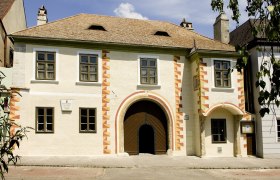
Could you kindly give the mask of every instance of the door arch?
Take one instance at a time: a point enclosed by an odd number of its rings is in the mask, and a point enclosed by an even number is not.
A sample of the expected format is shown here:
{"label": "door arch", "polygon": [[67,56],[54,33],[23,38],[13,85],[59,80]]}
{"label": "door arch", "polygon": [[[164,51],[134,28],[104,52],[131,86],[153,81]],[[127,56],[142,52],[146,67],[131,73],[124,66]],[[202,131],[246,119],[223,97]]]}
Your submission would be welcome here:
{"label": "door arch", "polygon": [[[167,119],[164,112],[159,105],[151,101],[147,100],[142,100],[136,102],[130,106],[125,114],[124,121],[124,151],[131,155],[135,155],[140,154],[142,150],[146,149],[150,151],[145,153],[160,154],[165,154],[168,148],[168,136]],[[141,142],[143,144],[140,144],[140,138],[149,138],[145,141]],[[150,139],[153,139],[154,148],[152,146],[150,141],[153,141]],[[146,133],[146,135],[140,134],[142,133]],[[152,151],[152,147],[154,150]]]}

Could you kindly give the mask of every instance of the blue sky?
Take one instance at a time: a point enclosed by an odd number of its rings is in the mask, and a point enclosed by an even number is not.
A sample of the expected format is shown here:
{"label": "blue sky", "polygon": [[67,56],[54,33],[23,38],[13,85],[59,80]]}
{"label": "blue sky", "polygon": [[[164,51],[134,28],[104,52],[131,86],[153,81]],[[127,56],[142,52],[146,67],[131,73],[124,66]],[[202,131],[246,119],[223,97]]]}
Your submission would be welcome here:
{"label": "blue sky", "polygon": [[[171,22],[178,25],[184,17],[188,21],[193,23],[195,31],[201,34],[213,38],[213,24],[218,13],[212,11],[210,6],[211,0],[24,0],[28,27],[34,26],[36,25],[36,21],[38,9],[41,5],[45,5],[48,12],[48,16],[49,22],[77,14],[82,13],[96,14],[105,15],[125,17],[142,19],[159,20]],[[232,31],[236,26],[234,22],[230,22],[231,27],[230,28]],[[246,0],[240,0],[245,2],[241,4],[241,9],[244,9]],[[241,22],[245,21],[247,17],[242,17]],[[229,18],[230,14],[228,14]]]}

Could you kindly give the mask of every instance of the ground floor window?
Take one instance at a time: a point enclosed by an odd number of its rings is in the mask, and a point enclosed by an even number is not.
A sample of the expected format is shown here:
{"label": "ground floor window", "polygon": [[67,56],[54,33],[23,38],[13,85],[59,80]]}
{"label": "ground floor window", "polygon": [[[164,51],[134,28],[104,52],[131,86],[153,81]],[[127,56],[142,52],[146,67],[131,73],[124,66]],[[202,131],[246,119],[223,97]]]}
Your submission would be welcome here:
{"label": "ground floor window", "polygon": [[96,133],[96,109],[94,108],[80,108],[80,132],[83,133]]}
{"label": "ground floor window", "polygon": [[36,132],[39,133],[53,133],[54,131],[54,108],[50,107],[36,107]]}
{"label": "ground floor window", "polygon": [[279,143],[280,141],[280,117],[278,118],[277,119],[277,139]]}
{"label": "ground floor window", "polygon": [[226,143],[226,119],[211,119],[211,129],[212,139],[212,143]]}

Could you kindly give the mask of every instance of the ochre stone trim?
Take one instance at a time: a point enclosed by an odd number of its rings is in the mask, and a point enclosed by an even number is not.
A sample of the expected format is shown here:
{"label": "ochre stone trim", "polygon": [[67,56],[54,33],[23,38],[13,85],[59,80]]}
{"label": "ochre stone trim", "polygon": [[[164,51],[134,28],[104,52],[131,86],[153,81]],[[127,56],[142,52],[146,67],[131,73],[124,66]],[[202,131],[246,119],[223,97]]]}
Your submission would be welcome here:
{"label": "ochre stone trim", "polygon": [[[19,95],[20,89],[15,88],[11,88],[11,92],[10,90],[11,96],[9,105],[10,109],[9,119],[15,122],[16,124],[18,120],[19,122],[20,117],[21,116],[17,114],[17,111],[21,110],[20,109],[20,107],[16,105],[17,102],[21,102],[20,101]],[[18,128],[14,125],[13,125],[10,130],[11,135],[13,135],[15,132],[15,128]]]}
{"label": "ochre stone trim", "polygon": [[209,103],[208,105],[209,96],[207,95],[209,91],[209,88],[207,87],[208,83],[207,75],[208,75],[206,70],[207,64],[205,63],[203,63],[203,59],[202,58],[197,61],[197,72],[199,80],[198,97],[198,104],[199,110],[198,108],[198,113],[203,114],[209,109]]}
{"label": "ochre stone trim", "polygon": [[111,154],[110,145],[111,144],[109,138],[110,140],[110,131],[109,133],[110,126],[109,122],[110,118],[109,112],[110,110],[110,104],[109,106],[110,100],[110,89],[109,91],[110,83],[110,76],[109,69],[110,71],[110,66],[109,61],[110,63],[110,59],[107,55],[109,52],[105,50],[102,50],[102,117],[103,137],[103,153],[106,154]]}
{"label": "ochre stone trim", "polygon": [[242,109],[244,112],[245,110],[245,99],[244,88],[244,84],[243,75],[242,73],[238,73],[237,83],[238,85],[238,92],[239,108]]}
{"label": "ochre stone trim", "polygon": [[176,107],[176,111],[175,130],[175,146],[176,150],[181,150],[181,147],[184,146],[183,139],[183,122],[182,103],[182,79],[181,64],[178,63],[179,60],[180,62],[180,57],[178,56],[174,56],[173,60],[174,62],[174,72],[175,78],[174,76],[175,82],[175,91]]}

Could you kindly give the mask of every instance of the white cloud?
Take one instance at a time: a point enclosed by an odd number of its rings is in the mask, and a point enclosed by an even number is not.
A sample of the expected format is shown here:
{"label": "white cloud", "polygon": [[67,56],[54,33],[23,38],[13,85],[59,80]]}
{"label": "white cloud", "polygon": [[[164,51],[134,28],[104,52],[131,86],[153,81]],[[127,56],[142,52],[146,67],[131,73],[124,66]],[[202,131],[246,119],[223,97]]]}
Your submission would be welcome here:
{"label": "white cloud", "polygon": [[133,5],[129,3],[121,3],[118,8],[115,9],[114,12],[117,16],[122,17],[128,18],[141,19],[147,20],[148,18],[143,16],[142,14],[135,12],[135,9]]}

